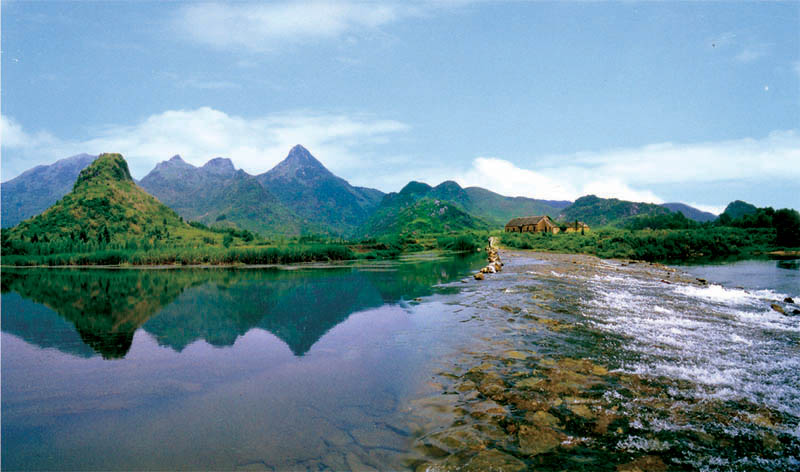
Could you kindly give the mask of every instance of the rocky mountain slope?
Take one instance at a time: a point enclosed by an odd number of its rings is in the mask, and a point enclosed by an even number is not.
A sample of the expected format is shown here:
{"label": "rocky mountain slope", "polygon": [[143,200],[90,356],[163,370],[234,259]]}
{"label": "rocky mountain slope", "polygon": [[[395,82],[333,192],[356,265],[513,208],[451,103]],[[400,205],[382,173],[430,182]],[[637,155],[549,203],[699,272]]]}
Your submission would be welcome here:
{"label": "rocky mountain slope", "polygon": [[660,205],[674,212],[681,212],[687,218],[699,222],[706,222],[715,220],[718,216],[709,212],[702,211],[698,209],[682,203],[672,202],[674,203],[665,203]]}
{"label": "rocky mountain slope", "polygon": [[236,227],[266,234],[296,235],[300,233],[300,220],[293,212],[284,206],[276,196],[266,189],[252,176],[241,170],[236,170],[229,159],[215,158],[200,167],[193,166],[177,155],[168,160],[160,163],[139,182],[140,186],[187,220],[198,221],[210,226]]}
{"label": "rocky mountain slope", "polygon": [[301,218],[303,227],[321,229],[331,233],[348,235],[367,220],[380,202],[384,194],[378,190],[352,186],[345,180],[336,176],[321,164],[307,149],[300,145],[295,145],[285,159],[268,172],[256,176],[257,180],[283,204]]}
{"label": "rocky mountain slope", "polygon": [[71,190],[80,172],[95,160],[96,156],[85,154],[79,154],[74,156],[59,160],[50,165],[43,165],[37,166],[6,182],[0,186],[0,194],[2,194],[2,227],[12,227],[24,220],[40,213],[52,205]]}

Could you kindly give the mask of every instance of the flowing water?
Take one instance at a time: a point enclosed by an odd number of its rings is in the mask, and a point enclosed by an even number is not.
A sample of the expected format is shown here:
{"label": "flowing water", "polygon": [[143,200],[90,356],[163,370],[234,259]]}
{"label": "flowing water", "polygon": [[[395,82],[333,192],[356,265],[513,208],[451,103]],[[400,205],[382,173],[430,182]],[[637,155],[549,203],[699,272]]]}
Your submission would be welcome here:
{"label": "flowing water", "polygon": [[388,263],[284,270],[249,269],[91,270],[2,270],[2,465],[4,469],[136,469],[363,470],[378,469],[567,470],[798,470],[800,460],[800,316],[791,316],[800,295],[800,270],[791,262],[752,261],[722,266],[669,267],[574,256],[504,252],[505,270],[478,283],[468,275],[482,265],[482,256],[463,258],[424,257]]}

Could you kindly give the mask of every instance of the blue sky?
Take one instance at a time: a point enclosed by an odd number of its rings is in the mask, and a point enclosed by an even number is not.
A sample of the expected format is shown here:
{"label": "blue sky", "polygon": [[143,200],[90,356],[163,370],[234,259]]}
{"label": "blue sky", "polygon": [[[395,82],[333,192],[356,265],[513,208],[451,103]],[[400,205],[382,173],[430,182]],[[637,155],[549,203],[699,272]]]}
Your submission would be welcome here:
{"label": "blue sky", "polygon": [[718,211],[735,198],[775,207],[800,206],[800,2],[771,3],[527,2],[403,2],[381,1],[234,3],[164,2],[40,2],[2,1],[2,181],[31,167],[81,152],[122,152],[136,177],[143,177],[155,164],[177,153],[196,165],[222,155],[252,174],[266,171],[283,158],[293,144],[302,143],[330,169],[353,183],[393,192],[413,178],[435,184],[450,178],[464,185],[479,185],[505,194],[568,200],[587,193],[653,202],[680,201]]}

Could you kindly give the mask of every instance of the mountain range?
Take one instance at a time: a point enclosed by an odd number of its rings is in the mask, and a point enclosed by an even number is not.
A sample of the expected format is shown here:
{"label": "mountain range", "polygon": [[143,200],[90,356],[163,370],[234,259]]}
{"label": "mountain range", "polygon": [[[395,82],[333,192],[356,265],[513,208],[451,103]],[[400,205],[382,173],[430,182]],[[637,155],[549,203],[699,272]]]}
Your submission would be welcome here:
{"label": "mountain range", "polygon": [[35,241],[85,242],[128,242],[133,235],[140,241],[188,242],[219,238],[215,233],[192,227],[171,209],[143,190],[133,181],[126,162],[120,154],[107,153],[99,156],[87,167],[80,171],[71,191],[42,213],[24,221],[4,233],[10,239]]}
{"label": "mountain range", "polygon": [[184,161],[180,156],[176,155],[169,160],[160,163],[138,183],[143,189],[174,210],[185,219],[192,221],[199,221],[207,225],[241,228],[261,233],[284,234],[299,234],[300,223],[293,212],[288,208],[271,192],[265,188],[252,176],[241,170],[236,170],[230,159],[214,158],[201,167],[196,167]]}
{"label": "mountain range", "polygon": [[[158,164],[134,186],[143,189],[187,221],[198,221],[210,226],[241,228],[267,235],[327,234],[337,236],[377,236],[389,233],[418,232],[437,232],[499,227],[515,216],[548,214],[562,221],[580,220],[590,225],[621,225],[631,217],[656,215],[679,211],[689,218],[706,222],[716,217],[681,203],[671,203],[660,205],[584,196],[573,202],[503,196],[479,187],[462,188],[457,182],[447,181],[433,187],[425,183],[412,181],[400,191],[386,194],[376,189],[353,186],[331,172],[304,147],[299,144],[291,149],[285,159],[264,174],[252,175],[235,167],[230,159],[217,157],[198,167],[188,163],[177,155]],[[94,160],[94,156],[83,154],[58,161],[51,166],[38,166],[2,184],[2,225],[7,228],[40,213],[66,195],[78,179],[78,174]]]}

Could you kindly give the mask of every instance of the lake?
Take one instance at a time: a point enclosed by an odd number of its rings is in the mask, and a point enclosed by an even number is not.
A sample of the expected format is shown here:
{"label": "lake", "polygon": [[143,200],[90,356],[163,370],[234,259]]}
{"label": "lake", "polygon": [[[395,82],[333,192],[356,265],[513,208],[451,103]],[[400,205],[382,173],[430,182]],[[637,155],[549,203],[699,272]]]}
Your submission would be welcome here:
{"label": "lake", "polygon": [[484,264],[483,256],[459,257],[424,256],[392,262],[283,269],[3,269],[2,280],[2,463],[4,470],[125,469],[360,470],[441,467],[617,470],[621,467],[727,470],[793,470],[800,462],[800,318],[777,314],[769,305],[776,302],[789,311],[799,307],[782,299],[800,296],[797,264],[769,261],[677,268],[577,256],[504,252],[505,270],[477,283],[469,275]]}
{"label": "lake", "polygon": [[481,257],[377,263],[368,266],[281,270],[217,269],[136,270],[2,270],[2,456],[4,469],[229,469],[255,467],[301,468],[315,461],[339,468],[359,464],[359,456],[393,465],[398,452],[408,450],[409,437],[400,427],[393,427],[400,400],[424,382],[425,364],[446,337],[447,321],[437,315],[436,301],[424,309],[414,308],[415,299],[439,292],[436,285],[460,279],[481,264]]}

